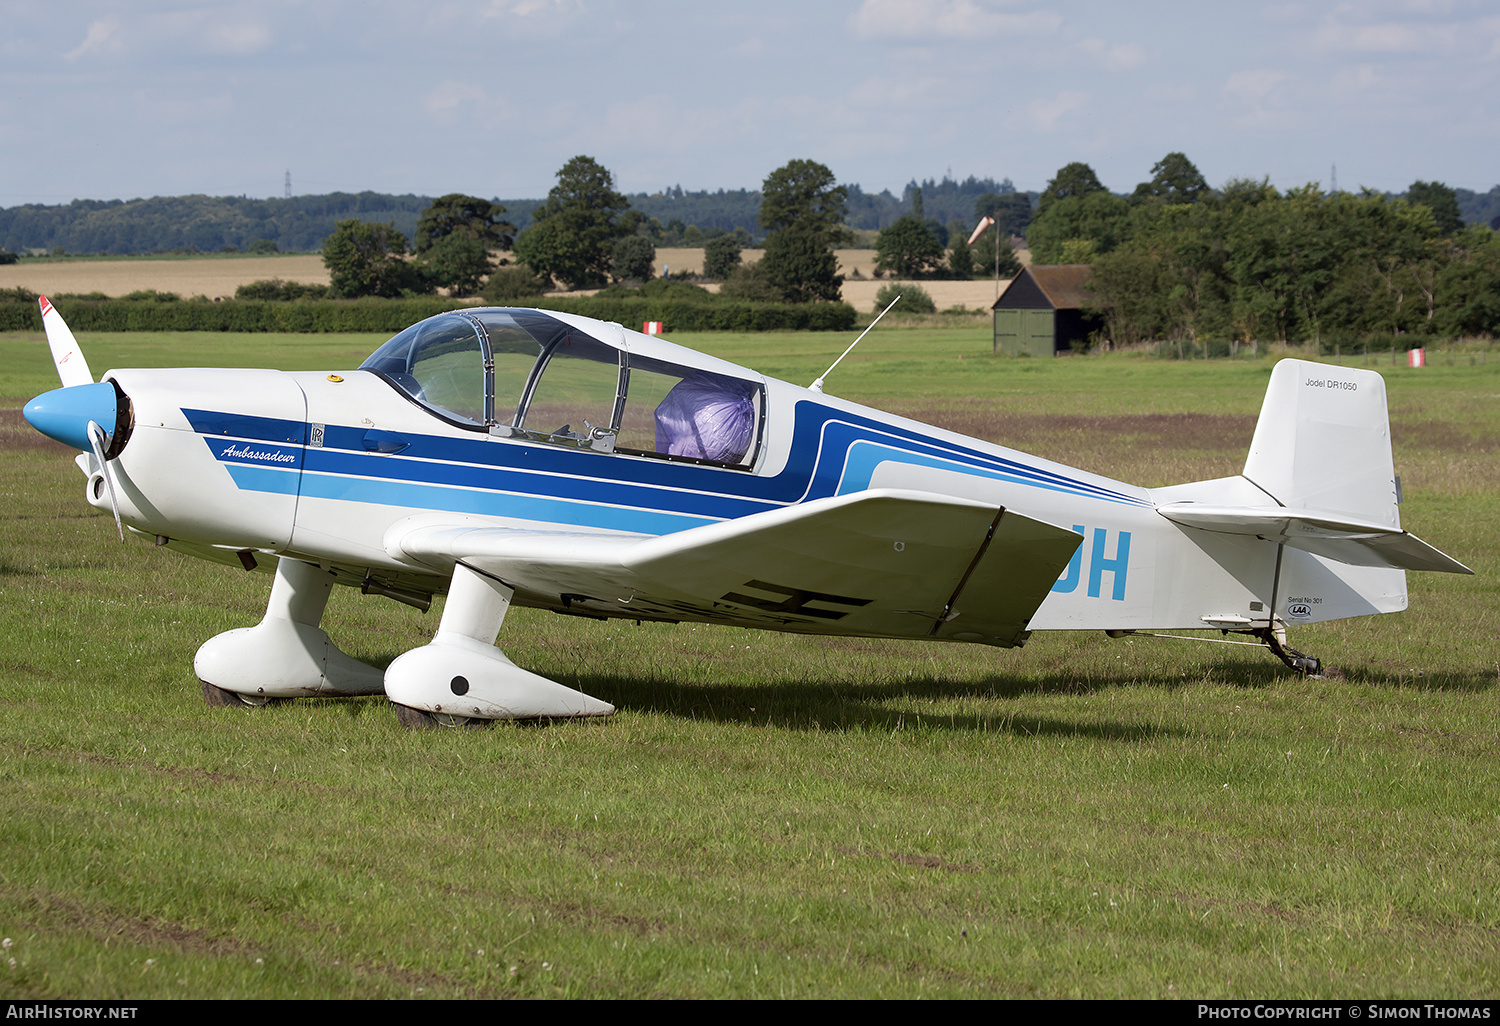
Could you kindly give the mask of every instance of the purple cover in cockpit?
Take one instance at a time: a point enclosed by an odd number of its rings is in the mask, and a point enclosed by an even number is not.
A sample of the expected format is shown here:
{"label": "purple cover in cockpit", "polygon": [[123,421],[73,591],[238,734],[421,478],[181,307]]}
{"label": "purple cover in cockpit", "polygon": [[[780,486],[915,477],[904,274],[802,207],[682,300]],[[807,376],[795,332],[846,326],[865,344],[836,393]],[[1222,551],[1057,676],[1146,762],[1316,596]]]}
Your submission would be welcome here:
{"label": "purple cover in cockpit", "polygon": [[741,463],[753,438],[755,413],[749,384],[732,379],[703,373],[696,373],[682,380],[670,390],[655,411],[656,447],[658,452],[730,463]]}

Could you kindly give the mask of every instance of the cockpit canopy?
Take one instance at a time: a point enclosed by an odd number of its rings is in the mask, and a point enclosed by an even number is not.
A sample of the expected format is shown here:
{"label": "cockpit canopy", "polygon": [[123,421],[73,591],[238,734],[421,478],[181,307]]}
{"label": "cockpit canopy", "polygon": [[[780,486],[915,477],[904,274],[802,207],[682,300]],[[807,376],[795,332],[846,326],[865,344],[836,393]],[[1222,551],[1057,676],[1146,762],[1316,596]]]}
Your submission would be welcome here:
{"label": "cockpit canopy", "polygon": [[532,309],[475,309],[439,314],[398,333],[360,366],[379,375],[412,400],[448,422],[464,428],[564,446],[746,468],[754,462],[764,401],[760,382],[688,366],[604,342],[562,319]]}

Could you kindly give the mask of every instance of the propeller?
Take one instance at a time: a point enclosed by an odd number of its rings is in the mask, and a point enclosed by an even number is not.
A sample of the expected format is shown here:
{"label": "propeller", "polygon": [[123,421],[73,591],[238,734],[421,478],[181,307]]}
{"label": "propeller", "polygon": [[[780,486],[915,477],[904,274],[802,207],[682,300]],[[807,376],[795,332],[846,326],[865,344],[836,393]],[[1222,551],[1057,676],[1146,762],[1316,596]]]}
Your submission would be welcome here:
{"label": "propeller", "polygon": [[124,542],[123,529],[116,490],[112,475],[105,457],[104,443],[108,440],[103,428],[95,421],[90,420],[87,425],[86,432],[99,465],[101,474],[108,488],[113,514],[120,540]]}
{"label": "propeller", "polygon": [[128,438],[130,418],[128,397],[112,382],[96,383],[75,338],[63,319],[44,295],[39,302],[49,345],[62,387],[34,398],[23,410],[24,417],[32,426],[45,435],[86,453],[92,451],[100,473],[108,488],[113,513],[120,539],[124,541],[118,496],[109,457],[117,456]]}
{"label": "propeller", "polygon": [[39,303],[45,331],[61,384],[66,387],[94,382],[92,374],[74,336],[62,317],[45,296],[40,296]]}

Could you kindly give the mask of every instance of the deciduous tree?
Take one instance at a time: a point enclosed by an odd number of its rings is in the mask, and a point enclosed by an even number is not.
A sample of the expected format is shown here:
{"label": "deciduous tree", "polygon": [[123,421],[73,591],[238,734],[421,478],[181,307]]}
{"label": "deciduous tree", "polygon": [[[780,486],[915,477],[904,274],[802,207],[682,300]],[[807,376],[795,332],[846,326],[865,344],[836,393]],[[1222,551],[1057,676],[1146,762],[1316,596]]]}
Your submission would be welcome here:
{"label": "deciduous tree", "polygon": [[1011,278],[1020,273],[1023,266],[1015,253],[1009,236],[1000,236],[998,242],[998,253],[995,239],[988,237],[981,238],[971,250],[973,257],[973,273],[983,277],[995,277],[997,259],[999,263],[999,278]]}
{"label": "deciduous tree", "polygon": [[943,245],[931,232],[926,224],[916,216],[909,215],[899,218],[881,231],[876,239],[877,270],[903,278],[913,278],[928,275],[941,265],[944,257]]}
{"label": "deciduous tree", "polygon": [[614,190],[611,173],[588,156],[578,156],[569,161],[557,174],[558,183],[549,193],[547,202],[533,212],[533,224],[517,236],[515,251],[518,258],[544,277],[556,278],[574,289],[605,285],[610,269],[614,240],[634,233],[642,215],[629,209],[629,199]]}
{"label": "deciduous tree", "polygon": [[1033,217],[1032,207],[1027,196],[1013,193],[984,193],[975,200],[974,216],[977,221],[987,216],[994,218],[1000,231],[1007,235],[1024,235]]}
{"label": "deciduous tree", "polygon": [[845,233],[841,226],[847,211],[848,188],[837,185],[832,171],[820,163],[807,160],[794,160],[770,174],[763,183],[759,225],[762,230],[772,233],[792,228],[811,235],[823,235],[830,247],[844,240]]}
{"label": "deciduous tree", "polygon": [[951,273],[955,278],[966,279],[972,277],[974,269],[974,257],[972,248],[968,246],[966,238],[956,233],[949,236],[954,241],[948,256],[948,265]]}
{"label": "deciduous tree", "polygon": [[428,292],[432,290],[421,266],[402,259],[407,251],[407,238],[391,224],[381,224],[354,219],[340,220],[322,248],[323,260],[331,276],[330,293],[343,299],[364,296],[396,297],[406,292]]}
{"label": "deciduous tree", "polygon": [[778,291],[787,302],[839,301],[843,277],[837,274],[837,260],[825,234],[794,228],[787,228],[773,233],[766,241],[764,255],[758,265],[766,281]]}
{"label": "deciduous tree", "polygon": [[509,251],[514,241],[515,226],[504,219],[505,207],[487,200],[463,194],[448,194],[434,201],[420,216],[413,242],[416,254],[426,263],[436,285],[447,288],[455,296],[473,295],[483,280],[496,266],[490,255],[491,251]]}
{"label": "deciduous tree", "polygon": [[413,248],[418,255],[423,254],[441,239],[453,234],[459,234],[479,240],[488,250],[509,251],[513,246],[516,226],[503,218],[507,208],[497,203],[464,194],[449,194],[435,200],[421,215],[413,239]]}
{"label": "deciduous tree", "polygon": [[1152,168],[1153,179],[1138,185],[1132,197],[1132,201],[1141,202],[1152,199],[1157,199],[1167,204],[1195,203],[1211,191],[1201,173],[1183,153],[1173,152],[1168,154]]}
{"label": "deciduous tree", "polygon": [[1091,252],[1102,254],[1109,252],[1126,236],[1130,220],[1130,207],[1127,200],[1101,189],[1085,193],[1068,195],[1055,200],[1039,212],[1028,231],[1027,239],[1036,262],[1042,264],[1064,263],[1064,253],[1068,243],[1083,239],[1093,243]]}
{"label": "deciduous tree", "polygon": [[641,282],[650,281],[654,275],[656,248],[651,240],[641,235],[629,235],[615,241],[612,251],[612,264],[613,276],[617,281],[630,280]]}
{"label": "deciduous tree", "polygon": [[725,234],[710,240],[705,247],[703,272],[706,278],[721,281],[727,279],[741,262],[741,242],[735,235]]}
{"label": "deciduous tree", "polygon": [[1082,197],[1097,192],[1107,191],[1088,164],[1080,162],[1071,162],[1060,169],[1039,198],[1037,212],[1040,216],[1056,201],[1072,197]]}
{"label": "deciduous tree", "polygon": [[448,289],[452,296],[469,296],[476,292],[484,280],[495,268],[495,264],[485,243],[476,237],[462,232],[454,232],[442,236],[430,243],[422,255],[422,259],[434,284]]}
{"label": "deciduous tree", "polygon": [[1440,182],[1426,182],[1418,180],[1409,187],[1406,196],[1408,203],[1426,205],[1432,212],[1439,232],[1446,237],[1451,237],[1459,233],[1464,226],[1457,201],[1455,190]]}
{"label": "deciduous tree", "polygon": [[817,300],[838,301],[843,278],[838,273],[834,247],[848,236],[842,225],[846,212],[847,188],[837,185],[830,169],[813,161],[795,160],[771,173],[763,183],[760,226],[770,231],[761,263],[764,278],[791,303]]}

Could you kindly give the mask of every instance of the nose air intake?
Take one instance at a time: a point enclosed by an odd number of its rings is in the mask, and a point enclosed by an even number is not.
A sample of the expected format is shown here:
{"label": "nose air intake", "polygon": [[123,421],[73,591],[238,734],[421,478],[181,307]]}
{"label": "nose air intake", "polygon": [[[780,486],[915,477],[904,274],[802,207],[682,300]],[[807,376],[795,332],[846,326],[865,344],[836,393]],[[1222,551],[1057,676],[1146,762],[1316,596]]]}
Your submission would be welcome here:
{"label": "nose air intake", "polygon": [[106,460],[112,460],[122,451],[129,437],[132,422],[130,398],[112,381],[91,384],[75,385],[49,391],[33,399],[23,410],[24,418],[39,432],[55,440],[85,452],[93,451],[93,442],[89,433],[89,423],[97,424],[104,432],[103,455]]}

